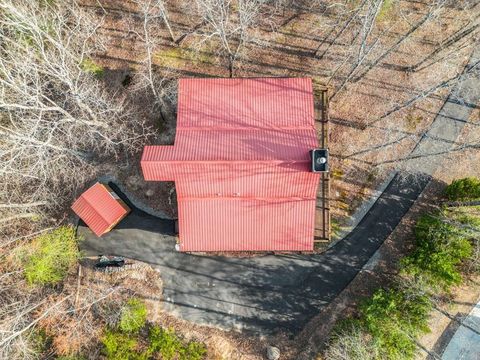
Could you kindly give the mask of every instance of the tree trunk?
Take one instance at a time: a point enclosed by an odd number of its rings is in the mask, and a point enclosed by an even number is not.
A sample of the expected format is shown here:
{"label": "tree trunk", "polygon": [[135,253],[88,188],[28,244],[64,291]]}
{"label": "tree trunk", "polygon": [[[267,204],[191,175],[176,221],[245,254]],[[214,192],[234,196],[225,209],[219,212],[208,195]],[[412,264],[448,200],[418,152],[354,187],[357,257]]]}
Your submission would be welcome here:
{"label": "tree trunk", "polygon": [[43,201],[38,201],[40,202],[21,203],[14,204],[16,203],[9,204],[7,203],[2,203],[0,204],[0,208],[16,208],[29,207],[42,206],[47,204],[47,202]]}
{"label": "tree trunk", "polygon": [[229,77],[231,78],[233,77],[234,69],[234,63],[235,59],[234,56],[230,55],[229,56],[229,63],[228,67],[229,71]]}
{"label": "tree trunk", "polygon": [[345,23],[341,30],[336,34],[334,38],[327,47],[322,53],[321,55],[318,55],[320,49],[326,41],[334,31],[334,27],[329,33],[322,41],[318,46],[314,52],[313,55],[319,59],[321,59],[326,55],[328,51],[336,42],[339,37],[341,37],[344,32],[355,19],[356,18],[358,14],[364,6],[366,2],[366,0],[365,0],[354,13]]}
{"label": "tree trunk", "polygon": [[479,24],[475,24],[475,25],[463,30],[458,31],[447,39],[439,46],[432,52],[423,59],[414,65],[409,67],[408,70],[412,72],[418,71],[420,67],[424,64],[430,59],[431,59],[437,55],[442,51],[447,48],[451,46],[472,33],[480,26]]}
{"label": "tree trunk", "polygon": [[419,28],[431,17],[432,13],[430,12],[425,16],[416,24],[405,34],[391,47],[380,56],[367,67],[360,75],[356,77],[353,81],[356,82],[363,78],[366,75],[377,65],[391,53],[395,50],[413,33]]}
{"label": "tree trunk", "polygon": [[158,0],[157,3],[159,7],[161,14],[163,20],[169,32],[171,39],[173,43],[176,43],[176,38],[172,30],[168,17],[167,13],[162,0]]}

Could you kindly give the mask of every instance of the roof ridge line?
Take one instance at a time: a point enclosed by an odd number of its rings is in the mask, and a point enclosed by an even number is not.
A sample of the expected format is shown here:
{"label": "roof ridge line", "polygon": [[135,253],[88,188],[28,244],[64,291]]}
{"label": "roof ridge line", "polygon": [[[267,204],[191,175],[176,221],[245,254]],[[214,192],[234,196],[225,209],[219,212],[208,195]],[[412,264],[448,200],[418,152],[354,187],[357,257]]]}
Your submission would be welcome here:
{"label": "roof ridge line", "polygon": [[259,200],[269,202],[293,201],[310,201],[315,200],[316,202],[316,197],[268,197],[246,196],[190,196],[185,197],[179,197],[178,200],[217,200],[215,199],[224,200]]}
{"label": "roof ridge line", "polygon": [[311,163],[311,160],[277,160],[279,159],[271,160],[167,160],[169,159],[163,160],[150,160],[142,159],[141,162],[155,162],[159,163],[163,162],[168,163],[268,163],[273,163],[277,164],[288,163]]}
{"label": "roof ridge line", "polygon": [[223,127],[219,126],[176,126],[176,130],[184,131],[188,130],[191,131],[214,130],[233,130],[231,131],[240,130],[250,131],[271,130],[316,130],[315,124],[308,126],[271,126],[267,127],[251,126],[227,126]]}
{"label": "roof ridge line", "polygon": [[[84,192],[80,197],[82,197],[87,203],[104,221],[108,226],[109,222],[100,212],[96,210],[95,206],[84,196]],[[108,192],[108,190],[105,186],[105,185],[100,182],[98,182],[88,189],[87,190],[87,191],[97,184],[98,184],[101,186]]]}

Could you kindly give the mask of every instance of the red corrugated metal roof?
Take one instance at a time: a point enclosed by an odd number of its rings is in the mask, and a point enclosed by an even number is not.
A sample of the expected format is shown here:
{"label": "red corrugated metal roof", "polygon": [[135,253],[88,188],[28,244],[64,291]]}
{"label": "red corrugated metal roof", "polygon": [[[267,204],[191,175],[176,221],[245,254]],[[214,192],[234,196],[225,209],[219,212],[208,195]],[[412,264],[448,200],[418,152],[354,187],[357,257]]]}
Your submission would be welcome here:
{"label": "red corrugated metal roof", "polygon": [[141,164],[145,179],[155,181],[175,181],[178,199],[180,247],[181,251],[234,251],[313,250],[313,240],[316,191],[320,175],[311,172],[309,151],[317,146],[317,138],[315,130],[312,85],[310,79],[286,78],[254,79],[180,79],[179,92],[177,130],[174,146],[145,146]]}
{"label": "red corrugated metal roof", "polygon": [[118,197],[115,193],[111,192],[103,185],[99,183],[96,183],[81,195],[73,204],[71,208],[89,227],[97,236],[100,236],[110,229],[114,225],[129,212],[123,206],[118,202]]}
{"label": "red corrugated metal roof", "polygon": [[225,129],[219,130],[214,128],[198,129],[181,128],[177,130],[175,146],[150,146],[146,147],[143,160],[180,161],[244,161],[248,162],[255,161],[309,161],[307,149],[315,148],[317,144],[316,132],[309,128],[276,129],[248,128]]}
{"label": "red corrugated metal roof", "polygon": [[311,79],[303,78],[268,78],[246,79],[210,79],[180,79],[179,84],[177,128],[247,128],[257,128],[270,129],[282,127],[290,128],[311,127],[313,123],[313,103]]}
{"label": "red corrugated metal roof", "polygon": [[210,198],[203,200],[179,200],[179,207],[180,251],[187,251],[308,251],[312,250],[313,241],[314,215],[316,203],[314,199],[271,198],[259,199],[242,198],[236,199],[228,198],[214,199]]}

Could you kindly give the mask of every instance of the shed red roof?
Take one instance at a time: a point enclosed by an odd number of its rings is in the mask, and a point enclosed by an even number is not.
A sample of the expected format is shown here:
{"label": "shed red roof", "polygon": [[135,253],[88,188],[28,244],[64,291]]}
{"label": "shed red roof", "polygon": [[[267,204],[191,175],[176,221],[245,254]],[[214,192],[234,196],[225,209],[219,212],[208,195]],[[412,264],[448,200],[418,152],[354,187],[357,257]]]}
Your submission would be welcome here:
{"label": "shed red roof", "polygon": [[309,78],[260,78],[256,79],[181,79],[179,83],[178,116],[175,142],[173,146],[145,146],[141,164],[145,179],[153,181],[175,181],[178,203],[180,251],[307,251],[313,249],[313,241],[316,197],[319,175],[310,171],[310,150],[317,147],[317,138],[315,129],[312,84]]}
{"label": "shed red roof", "polygon": [[71,208],[88,226],[98,237],[109,231],[114,226],[129,212],[128,208],[110,188],[100,183],[96,183],[82,194],[73,204]]}

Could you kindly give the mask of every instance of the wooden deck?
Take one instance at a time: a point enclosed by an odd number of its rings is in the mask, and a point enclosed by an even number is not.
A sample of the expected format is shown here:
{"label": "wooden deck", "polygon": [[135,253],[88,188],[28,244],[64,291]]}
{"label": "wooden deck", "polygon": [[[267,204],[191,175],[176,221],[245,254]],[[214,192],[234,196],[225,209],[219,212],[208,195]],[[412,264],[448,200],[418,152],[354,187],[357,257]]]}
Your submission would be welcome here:
{"label": "wooden deck", "polygon": [[[320,182],[317,193],[316,216],[314,237],[315,249],[318,250],[327,247],[331,240],[331,233],[330,229],[331,225],[330,216],[330,173],[322,173]],[[315,118],[320,148],[328,148],[329,127],[328,108],[328,93],[327,88],[314,85],[314,96]]]}

